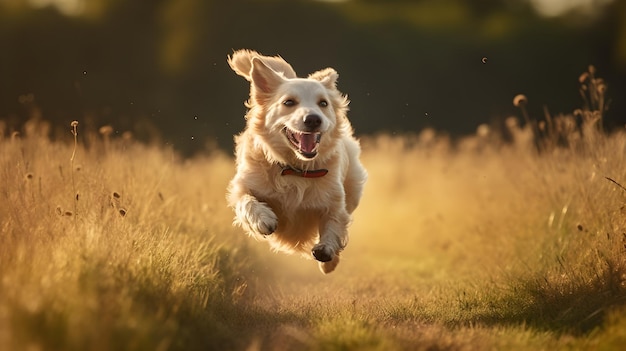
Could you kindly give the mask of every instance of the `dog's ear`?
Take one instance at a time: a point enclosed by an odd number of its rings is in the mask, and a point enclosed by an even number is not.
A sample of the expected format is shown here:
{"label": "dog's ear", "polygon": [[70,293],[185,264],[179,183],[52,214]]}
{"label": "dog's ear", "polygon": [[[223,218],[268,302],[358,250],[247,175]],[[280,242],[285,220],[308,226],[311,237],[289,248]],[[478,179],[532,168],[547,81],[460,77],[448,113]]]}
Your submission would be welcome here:
{"label": "dog's ear", "polygon": [[252,58],[260,56],[257,52],[249,50],[239,50],[235,52],[234,51],[233,55],[228,57],[228,63],[235,73],[243,77],[250,82],[250,74],[252,66]]}
{"label": "dog's ear", "polygon": [[333,68],[327,68],[313,73],[308,76],[309,78],[317,80],[323,84],[326,88],[331,89],[336,89],[336,83],[338,78],[338,74]]}
{"label": "dog's ear", "polygon": [[251,82],[252,61],[256,58],[261,59],[266,65],[276,72],[281,74],[286,78],[296,78],[297,76],[291,65],[288,64],[282,57],[278,56],[270,57],[272,56],[264,56],[253,50],[247,50],[242,50],[234,51],[233,55],[228,57],[228,63],[233,70],[239,75]]}
{"label": "dog's ear", "polygon": [[281,74],[276,72],[266,64],[264,59],[254,57],[252,60],[250,75],[251,87],[252,85],[251,94],[258,101],[262,101],[266,97],[274,93],[280,84],[281,84],[285,81],[285,77]]}
{"label": "dog's ear", "polygon": [[278,56],[272,56],[274,57],[266,56],[260,56],[261,60],[269,67],[274,71],[281,74],[286,78],[292,79],[297,77],[296,73],[290,64],[285,61],[282,57]]}

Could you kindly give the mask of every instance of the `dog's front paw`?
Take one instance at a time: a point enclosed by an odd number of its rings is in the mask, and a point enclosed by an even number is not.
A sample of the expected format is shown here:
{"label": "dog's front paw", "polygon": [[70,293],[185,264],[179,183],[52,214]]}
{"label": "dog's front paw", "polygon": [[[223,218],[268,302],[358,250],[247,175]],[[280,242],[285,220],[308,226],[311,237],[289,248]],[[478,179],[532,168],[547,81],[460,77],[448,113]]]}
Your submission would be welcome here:
{"label": "dog's front paw", "polygon": [[258,202],[253,206],[252,210],[248,213],[247,220],[250,228],[255,232],[259,234],[264,236],[269,235],[276,231],[278,224],[278,219],[276,215],[273,211],[267,204]]}
{"label": "dog's front paw", "polygon": [[321,262],[328,262],[332,260],[335,255],[335,252],[331,248],[326,245],[320,243],[316,245],[312,248],[312,253],[315,259]]}

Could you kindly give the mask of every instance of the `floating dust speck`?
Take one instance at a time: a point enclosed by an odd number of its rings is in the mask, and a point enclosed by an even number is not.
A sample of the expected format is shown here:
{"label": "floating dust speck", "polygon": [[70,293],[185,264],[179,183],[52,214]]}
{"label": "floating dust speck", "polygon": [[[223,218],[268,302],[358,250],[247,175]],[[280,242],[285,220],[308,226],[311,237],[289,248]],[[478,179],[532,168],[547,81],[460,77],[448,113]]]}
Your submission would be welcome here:
{"label": "floating dust speck", "polygon": [[487,57],[482,57],[481,62],[484,64],[486,64],[488,59]]}

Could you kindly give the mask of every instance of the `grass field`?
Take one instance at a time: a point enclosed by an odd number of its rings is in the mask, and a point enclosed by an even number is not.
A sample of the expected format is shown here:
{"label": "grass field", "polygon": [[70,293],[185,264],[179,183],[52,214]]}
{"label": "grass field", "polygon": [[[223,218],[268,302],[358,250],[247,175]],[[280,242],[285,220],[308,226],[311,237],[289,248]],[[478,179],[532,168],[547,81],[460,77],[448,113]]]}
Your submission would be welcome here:
{"label": "grass field", "polygon": [[508,138],[482,128],[478,134],[455,143],[430,131],[404,136],[382,135],[363,139],[363,161],[370,175],[363,200],[355,214],[350,243],[336,272],[323,276],[314,261],[269,252],[266,243],[253,241],[231,225],[232,214],[225,204],[225,187],[234,170],[231,156],[218,152],[183,160],[170,149],[142,144],[126,138],[70,127],[64,137],[52,142],[47,123],[31,120],[22,132],[10,134],[0,124],[0,350],[586,350],[621,350],[626,342],[626,188],[626,133],[622,130],[609,135],[598,129],[597,112],[588,106],[578,112],[583,125],[571,127],[572,116],[558,116],[537,127],[538,142],[530,130],[508,124]]}

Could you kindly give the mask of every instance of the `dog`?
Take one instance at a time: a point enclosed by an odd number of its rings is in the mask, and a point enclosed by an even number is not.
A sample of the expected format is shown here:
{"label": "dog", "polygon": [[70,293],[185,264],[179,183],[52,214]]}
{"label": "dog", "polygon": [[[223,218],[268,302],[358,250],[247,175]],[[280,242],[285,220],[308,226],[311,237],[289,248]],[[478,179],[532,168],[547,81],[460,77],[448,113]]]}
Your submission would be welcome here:
{"label": "dog", "polygon": [[298,78],[292,66],[279,56],[264,56],[252,50],[238,50],[228,57],[228,63],[235,72],[250,82],[250,96],[247,102],[246,125],[245,130],[235,137],[236,173],[227,188],[227,202],[235,213],[234,225],[239,226],[252,237],[267,239],[273,250],[291,253],[299,253],[308,258],[315,258],[324,274],[332,272],[339,264],[339,255],[348,243],[348,227],[352,219],[352,214],[359,204],[367,178],[367,173],[359,159],[361,150],[347,116],[349,100],[336,87],[338,75],[334,69],[326,68],[311,74],[306,78]]}

